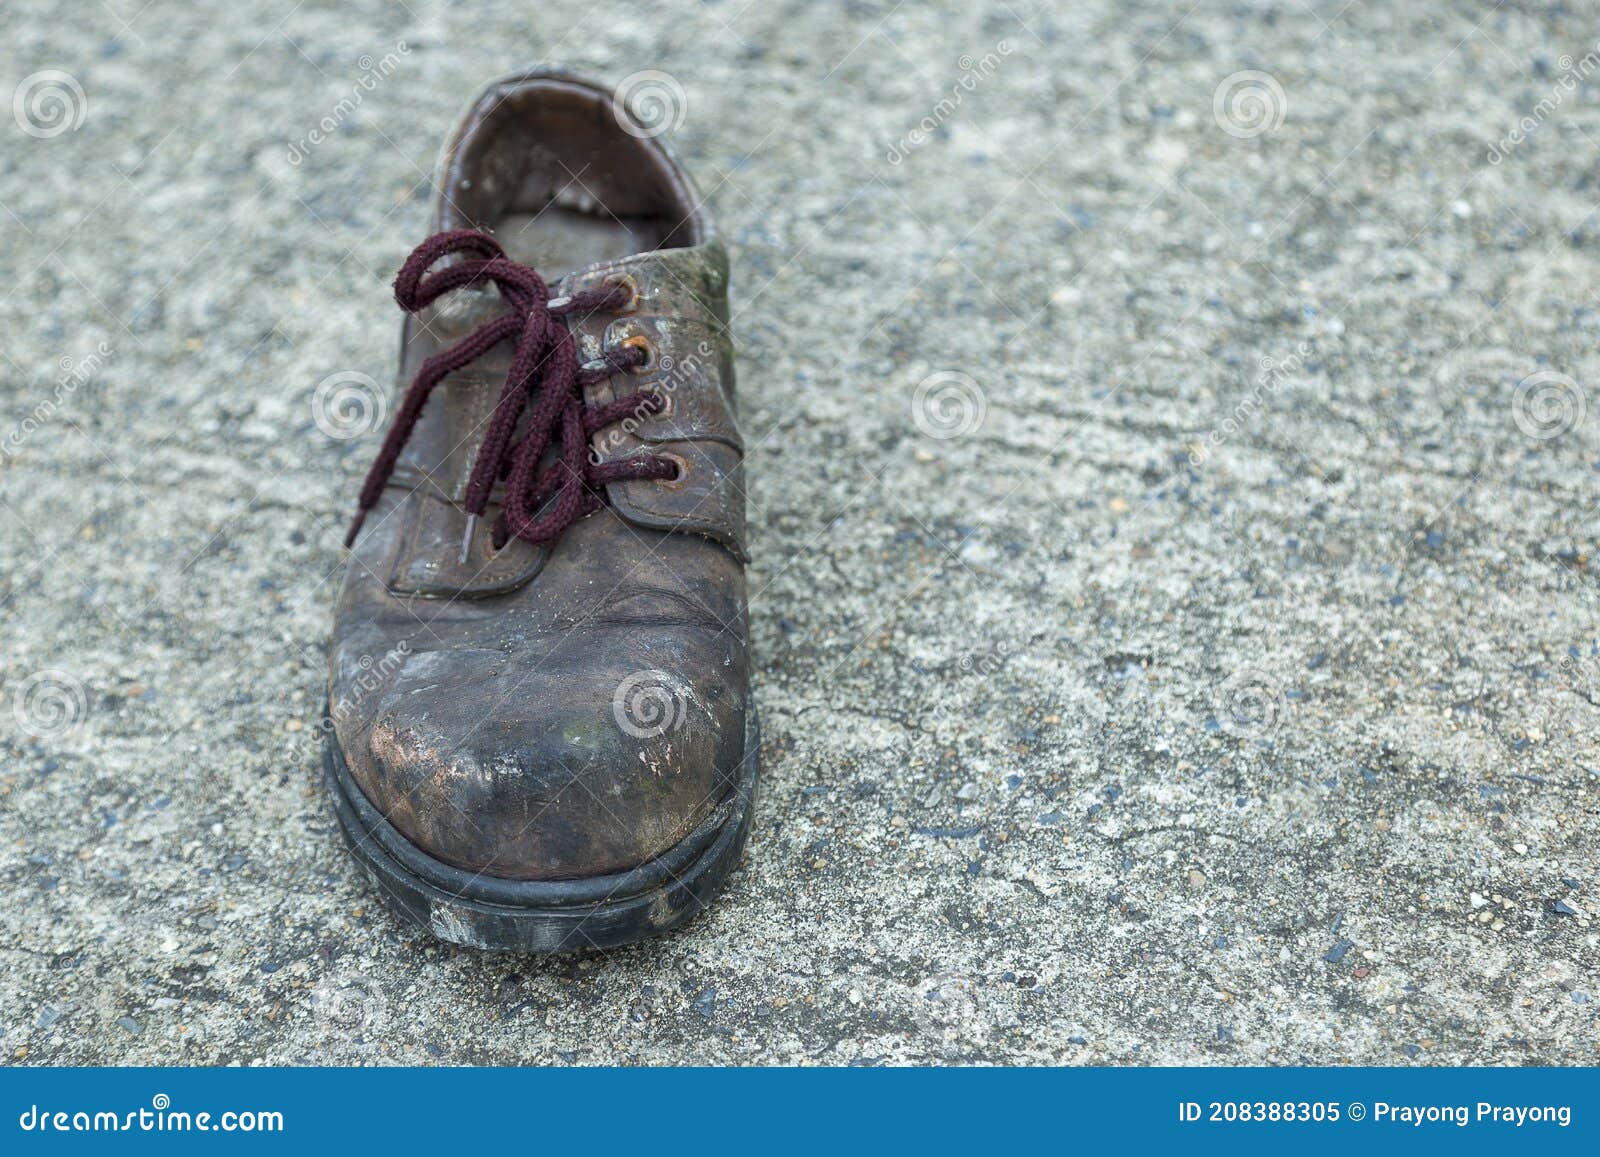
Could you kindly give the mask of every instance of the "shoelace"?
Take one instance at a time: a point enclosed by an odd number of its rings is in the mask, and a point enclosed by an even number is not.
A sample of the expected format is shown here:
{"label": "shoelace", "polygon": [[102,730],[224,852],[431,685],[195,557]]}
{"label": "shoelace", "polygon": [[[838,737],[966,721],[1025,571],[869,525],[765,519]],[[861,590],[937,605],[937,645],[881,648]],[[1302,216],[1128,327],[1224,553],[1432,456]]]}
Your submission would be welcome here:
{"label": "shoelace", "polygon": [[[415,314],[447,292],[492,282],[510,308],[477,328],[452,347],[428,357],[408,389],[382,447],[364,481],[346,546],[352,545],[366,517],[381,496],[434,388],[446,377],[478,359],[503,340],[515,342],[512,363],[473,464],[463,505],[469,516],[463,547],[463,559],[497,478],[505,478],[503,509],[491,540],[497,550],[513,535],[535,545],[552,545],[570,525],[602,504],[601,487],[618,480],[675,478],[679,467],[669,459],[645,454],[603,464],[590,461],[589,438],[609,424],[662,409],[661,395],[645,389],[600,406],[585,404],[582,388],[647,362],[651,354],[639,344],[623,344],[580,366],[574,341],[562,319],[570,314],[625,307],[634,292],[625,283],[613,282],[591,291],[552,300],[546,281],[531,267],[510,260],[492,237],[475,229],[437,233],[418,246],[406,260],[395,279],[395,298],[404,311]],[[539,466],[559,427],[560,446],[557,459],[540,474]],[[428,272],[441,259],[456,252],[472,255],[435,273]],[[526,411],[528,416],[522,437],[512,441]],[[542,519],[537,512],[554,496]]]}

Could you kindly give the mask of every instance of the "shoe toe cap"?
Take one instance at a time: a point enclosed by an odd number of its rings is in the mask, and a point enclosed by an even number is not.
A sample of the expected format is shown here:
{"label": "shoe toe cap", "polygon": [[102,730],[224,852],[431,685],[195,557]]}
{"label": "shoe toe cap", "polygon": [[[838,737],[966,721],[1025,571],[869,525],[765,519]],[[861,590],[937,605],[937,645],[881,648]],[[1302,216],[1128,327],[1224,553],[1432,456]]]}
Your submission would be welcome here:
{"label": "shoe toe cap", "polygon": [[660,855],[694,832],[732,791],[744,753],[744,701],[741,656],[715,639],[654,639],[647,653],[624,640],[592,640],[539,664],[495,651],[437,651],[412,654],[379,692],[366,696],[351,710],[333,712],[335,732],[347,765],[362,791],[397,830],[424,852],[454,867],[509,879],[571,879],[627,871]]}

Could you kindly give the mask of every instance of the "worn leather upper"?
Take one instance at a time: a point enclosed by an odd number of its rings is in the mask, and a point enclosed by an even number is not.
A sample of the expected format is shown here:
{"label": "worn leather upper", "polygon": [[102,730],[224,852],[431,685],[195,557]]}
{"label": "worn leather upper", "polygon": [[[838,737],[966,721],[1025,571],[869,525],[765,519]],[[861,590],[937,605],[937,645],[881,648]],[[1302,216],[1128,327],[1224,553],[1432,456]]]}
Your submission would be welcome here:
{"label": "worn leather upper", "polygon": [[[621,275],[638,291],[630,307],[573,321],[581,358],[641,337],[654,355],[646,365],[588,388],[586,400],[597,405],[648,387],[667,405],[596,432],[591,449],[602,460],[649,452],[678,462],[678,479],[613,482],[601,509],[577,522],[549,548],[513,539],[497,552],[490,543],[499,490],[474,532],[462,504],[485,420],[497,399],[512,354],[507,342],[436,389],[388,488],[356,541],[338,604],[330,664],[330,712],[335,737],[360,788],[396,828],[425,852],[454,866],[510,879],[567,879],[625,870],[661,854],[696,828],[730,790],[743,750],[747,696],[744,491],[727,308],[727,259],[685,175],[662,143],[622,131],[608,89],[569,77],[526,73],[491,84],[469,108],[441,159],[436,228],[487,228],[509,249],[527,233],[552,253],[591,244],[591,233],[613,248],[643,236],[661,247],[601,259],[571,270],[540,268],[560,295]],[[449,294],[403,328],[400,383],[409,382],[423,361],[505,307],[493,290]]]}

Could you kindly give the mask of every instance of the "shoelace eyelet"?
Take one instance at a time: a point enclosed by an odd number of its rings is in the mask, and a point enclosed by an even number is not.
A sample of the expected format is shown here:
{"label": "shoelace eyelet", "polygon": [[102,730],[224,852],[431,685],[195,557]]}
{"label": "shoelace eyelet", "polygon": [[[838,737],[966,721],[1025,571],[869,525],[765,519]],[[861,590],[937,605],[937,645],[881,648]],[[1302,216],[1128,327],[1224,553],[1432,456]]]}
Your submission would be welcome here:
{"label": "shoelace eyelet", "polygon": [[636,334],[628,337],[619,343],[619,347],[632,347],[642,349],[646,355],[645,360],[636,366],[630,367],[629,372],[638,375],[653,372],[657,364],[657,357],[654,345],[648,338],[640,334]]}
{"label": "shoelace eyelet", "polygon": [[660,480],[661,485],[671,488],[681,487],[686,481],[690,468],[689,462],[681,456],[670,452],[656,451],[653,456],[673,463],[676,468],[676,473],[672,478]]}
{"label": "shoelace eyelet", "polygon": [[613,312],[622,313],[631,312],[637,307],[640,295],[637,283],[631,275],[618,273],[609,275],[603,279],[602,284],[608,287],[619,287],[626,291],[626,299],[621,303],[610,307]]}
{"label": "shoelace eyelet", "polygon": [[[512,343],[512,362],[473,464],[463,504],[470,517],[460,549],[463,564],[470,556],[477,519],[484,513],[497,476],[506,479],[505,501],[492,546],[498,550],[510,535],[536,546],[551,547],[569,526],[605,502],[599,490],[614,483],[658,477],[662,461],[646,455],[603,464],[587,461],[585,444],[600,428],[630,417],[636,395],[597,405],[587,402],[584,388],[623,370],[640,375],[671,366],[633,322],[622,328],[630,336],[608,346],[600,358],[579,367],[574,337],[565,318],[576,307],[591,312],[607,309],[607,300],[625,296],[637,300],[637,284],[625,274],[613,274],[608,287],[552,299],[547,281],[532,267],[511,261],[493,237],[474,229],[439,232],[412,250],[395,279],[395,299],[405,312],[416,316],[446,294],[494,285],[507,310],[484,321],[451,346],[425,360],[401,400],[401,406],[362,485],[345,545],[351,546],[391,478],[432,391],[451,375],[501,343]],[[681,484],[688,464],[673,457],[674,476],[665,485]],[[555,446],[557,461],[545,463],[545,451]],[[635,345],[640,352],[618,357],[619,349]],[[452,255],[458,260],[438,270],[433,267]]]}

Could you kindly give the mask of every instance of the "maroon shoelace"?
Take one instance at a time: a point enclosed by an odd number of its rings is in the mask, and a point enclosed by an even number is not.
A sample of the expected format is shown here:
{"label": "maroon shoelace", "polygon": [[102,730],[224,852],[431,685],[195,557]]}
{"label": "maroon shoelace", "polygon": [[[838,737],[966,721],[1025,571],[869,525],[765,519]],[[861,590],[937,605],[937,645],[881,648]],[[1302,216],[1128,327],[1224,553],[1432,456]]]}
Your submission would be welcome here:
{"label": "maroon shoelace", "polygon": [[[611,481],[674,478],[678,466],[666,458],[643,454],[604,464],[590,461],[589,440],[599,429],[628,417],[655,412],[664,404],[659,394],[645,389],[600,406],[585,404],[582,387],[644,364],[651,355],[642,345],[626,344],[609,349],[598,359],[579,366],[574,339],[562,319],[570,314],[625,307],[634,291],[617,281],[597,289],[552,300],[546,282],[532,267],[510,260],[492,236],[467,229],[438,233],[420,244],[405,261],[395,280],[395,298],[405,312],[416,313],[447,292],[493,282],[509,308],[449,348],[427,358],[411,385],[361,489],[356,517],[345,541],[350,546],[382,493],[433,389],[446,377],[476,360],[502,341],[514,341],[513,361],[474,462],[464,503],[469,519],[464,552],[497,478],[506,479],[503,509],[492,540],[497,549],[514,535],[536,545],[552,545],[572,523],[602,505],[601,489]],[[559,428],[558,457],[541,474],[539,466]],[[457,252],[472,255],[436,272],[429,272],[440,259]],[[526,411],[528,419],[520,439],[512,439]]]}

